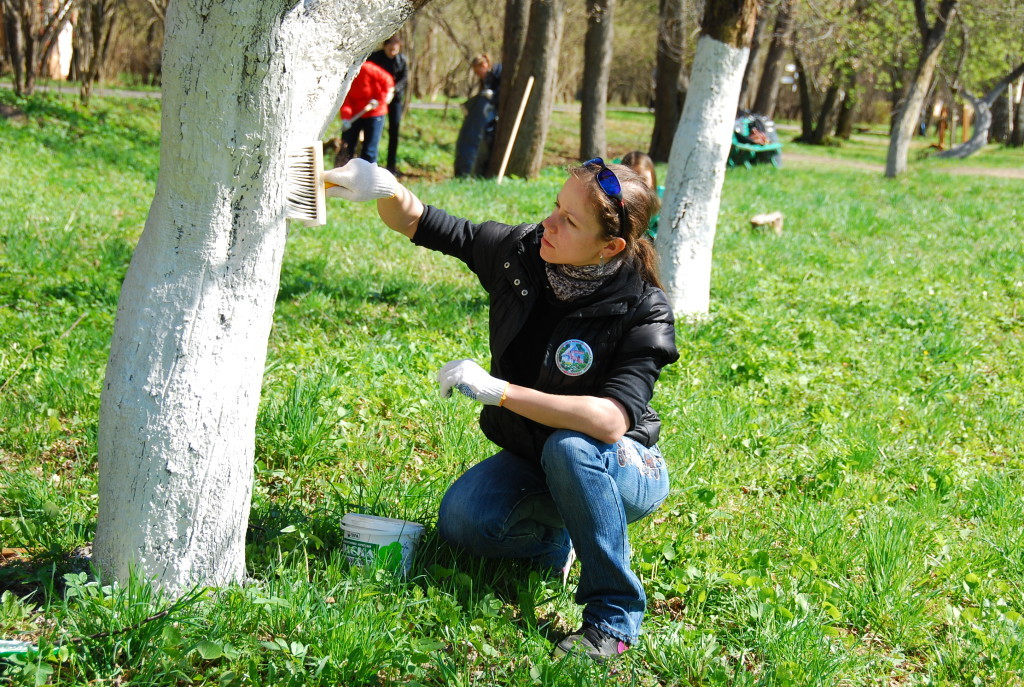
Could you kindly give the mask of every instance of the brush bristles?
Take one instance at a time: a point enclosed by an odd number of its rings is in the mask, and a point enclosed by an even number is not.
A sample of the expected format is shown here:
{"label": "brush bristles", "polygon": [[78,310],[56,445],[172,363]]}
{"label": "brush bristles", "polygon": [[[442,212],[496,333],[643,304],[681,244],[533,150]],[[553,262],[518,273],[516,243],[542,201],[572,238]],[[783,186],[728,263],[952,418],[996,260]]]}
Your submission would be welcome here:
{"label": "brush bristles", "polygon": [[322,142],[318,142],[289,152],[287,161],[286,178],[286,217],[300,220],[307,226],[323,226],[326,222],[325,189],[323,179],[323,163]]}

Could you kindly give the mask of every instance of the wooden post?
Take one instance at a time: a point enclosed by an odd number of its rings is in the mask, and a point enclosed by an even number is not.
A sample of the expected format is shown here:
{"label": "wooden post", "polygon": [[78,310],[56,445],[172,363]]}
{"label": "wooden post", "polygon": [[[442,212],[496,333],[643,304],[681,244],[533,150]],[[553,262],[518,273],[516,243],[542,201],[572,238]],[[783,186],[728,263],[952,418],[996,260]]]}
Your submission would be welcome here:
{"label": "wooden post", "polygon": [[504,173],[510,156],[511,150],[514,144],[521,121],[535,78],[531,75],[528,79],[525,90],[511,133],[508,144],[505,150],[503,157],[497,176],[497,184],[502,183]]}

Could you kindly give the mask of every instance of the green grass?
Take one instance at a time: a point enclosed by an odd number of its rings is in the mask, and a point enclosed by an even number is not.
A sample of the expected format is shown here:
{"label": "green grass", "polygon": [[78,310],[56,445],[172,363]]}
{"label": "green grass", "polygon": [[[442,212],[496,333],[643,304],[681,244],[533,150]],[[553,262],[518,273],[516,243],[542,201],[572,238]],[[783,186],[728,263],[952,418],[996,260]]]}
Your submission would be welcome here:
{"label": "green grass", "polygon": [[[474,278],[453,260],[423,251],[382,227],[370,206],[332,206],[327,228],[292,230],[285,258],[257,428],[255,487],[247,544],[248,586],[197,591],[173,602],[137,579],[118,586],[95,580],[77,550],[92,541],[96,514],[96,430],[98,399],[119,286],[152,197],[158,162],[159,102],[97,98],[89,110],[78,109],[75,96],[42,96],[21,102],[0,89],[0,101],[25,113],[0,122],[0,546],[28,552],[0,563],[0,638],[28,638],[40,651],[5,667],[12,684],[552,685],[1019,685],[1024,678],[1024,543],[1021,476],[1024,439],[1024,254],[1017,224],[1020,180],[949,174],[952,163],[911,159],[911,174],[894,181],[844,162],[883,164],[886,140],[866,134],[839,148],[785,147],[834,160],[827,166],[794,162],[781,169],[732,170],[727,174],[715,248],[711,317],[677,329],[681,360],[664,372],[653,402],[664,418],[663,448],[672,470],[672,494],[661,510],[632,529],[635,566],[651,598],[641,643],[610,671],[579,660],[549,660],[551,640],[580,621],[571,593],[513,562],[482,561],[457,555],[434,532],[438,499],[464,468],[493,451],[477,430],[472,403],[438,399],[432,373],[451,357],[486,359],[486,300]],[[563,178],[558,166],[576,155],[575,115],[557,113],[548,149],[553,167],[532,181],[449,180],[458,113],[416,109],[406,117],[402,165],[423,200],[474,218],[542,219]],[[347,567],[340,553],[339,519],[354,507],[427,525],[410,579]],[[652,126],[648,114],[614,113],[609,126],[609,158],[644,145]],[[961,164],[1002,169],[1020,162],[1022,152],[993,147]],[[786,214],[782,237],[751,233],[747,218],[772,209]]]}

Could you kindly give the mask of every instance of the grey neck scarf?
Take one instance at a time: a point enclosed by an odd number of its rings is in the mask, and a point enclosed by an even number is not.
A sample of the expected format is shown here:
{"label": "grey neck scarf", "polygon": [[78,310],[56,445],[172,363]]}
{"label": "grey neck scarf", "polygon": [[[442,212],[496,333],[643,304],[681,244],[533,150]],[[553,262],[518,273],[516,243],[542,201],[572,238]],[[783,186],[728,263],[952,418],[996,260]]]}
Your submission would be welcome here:
{"label": "grey neck scarf", "polygon": [[614,260],[603,265],[589,265],[579,266],[545,263],[547,277],[557,299],[564,302],[570,301],[594,293],[616,273],[622,264],[622,260]]}

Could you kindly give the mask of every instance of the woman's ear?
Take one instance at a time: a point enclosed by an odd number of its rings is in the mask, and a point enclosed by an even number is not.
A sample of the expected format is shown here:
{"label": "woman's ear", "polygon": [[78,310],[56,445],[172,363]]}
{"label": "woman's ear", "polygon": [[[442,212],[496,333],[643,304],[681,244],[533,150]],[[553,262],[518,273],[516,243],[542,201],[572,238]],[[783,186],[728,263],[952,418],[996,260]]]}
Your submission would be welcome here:
{"label": "woman's ear", "polygon": [[624,250],[626,246],[626,241],[620,237],[615,237],[608,241],[602,252],[606,260],[609,260]]}

